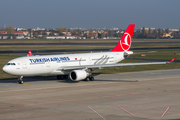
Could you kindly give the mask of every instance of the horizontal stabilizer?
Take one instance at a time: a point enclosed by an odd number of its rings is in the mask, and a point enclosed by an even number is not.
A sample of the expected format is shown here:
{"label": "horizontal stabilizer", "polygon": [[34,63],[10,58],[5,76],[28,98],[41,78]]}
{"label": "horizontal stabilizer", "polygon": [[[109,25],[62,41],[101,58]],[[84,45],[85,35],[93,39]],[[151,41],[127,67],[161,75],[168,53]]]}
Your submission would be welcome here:
{"label": "horizontal stabilizer", "polygon": [[174,58],[167,62],[169,63],[173,62],[177,57]]}

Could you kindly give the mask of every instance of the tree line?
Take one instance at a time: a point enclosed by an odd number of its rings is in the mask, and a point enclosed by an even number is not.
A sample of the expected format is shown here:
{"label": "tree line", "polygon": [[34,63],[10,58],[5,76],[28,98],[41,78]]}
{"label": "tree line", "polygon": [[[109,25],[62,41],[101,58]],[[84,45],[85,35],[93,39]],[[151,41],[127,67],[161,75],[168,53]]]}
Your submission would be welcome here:
{"label": "tree line", "polygon": [[171,35],[168,37],[172,36],[170,37],[176,38],[180,38],[180,28],[179,31],[170,31],[170,29],[168,28],[163,30],[159,28],[157,30],[156,28],[152,30],[151,28],[145,29],[144,26],[141,30],[134,32],[134,37],[137,38],[166,38],[166,37],[162,35],[167,34]]}
{"label": "tree line", "polygon": [[[51,36],[55,36],[55,33],[58,33],[58,35],[64,35],[63,32],[70,32],[72,36],[84,37],[89,38],[96,38],[113,37],[118,37],[118,38],[122,37],[124,31],[122,30],[101,30],[101,31],[90,29],[85,31],[83,30],[77,29],[71,30],[64,27],[59,27],[61,28],[52,29],[48,29],[36,31],[32,31],[32,29],[27,29],[27,31],[29,31],[31,38],[31,33],[32,33],[34,37],[39,38],[38,36],[41,34],[43,38],[47,36],[47,35]],[[154,28],[156,29],[147,28],[143,27],[143,28],[139,30],[135,30],[133,37],[136,38],[161,38],[165,37],[162,35],[166,34],[170,34],[172,38],[180,38],[180,28],[179,31],[170,31],[170,29],[168,28],[163,30],[159,28],[158,29]],[[15,30],[16,29],[12,26],[10,26],[6,28],[0,28],[0,31],[5,30],[3,31],[7,31],[7,34],[14,34]],[[50,31],[52,33],[48,34],[46,33],[46,31]],[[1,32],[0,34],[2,34]]]}

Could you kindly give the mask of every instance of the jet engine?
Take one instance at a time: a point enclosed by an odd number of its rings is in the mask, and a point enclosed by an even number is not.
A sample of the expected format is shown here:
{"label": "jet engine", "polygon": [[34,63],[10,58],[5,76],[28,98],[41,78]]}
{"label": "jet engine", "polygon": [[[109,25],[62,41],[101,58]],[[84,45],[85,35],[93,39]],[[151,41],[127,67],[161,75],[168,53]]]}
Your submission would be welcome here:
{"label": "jet engine", "polygon": [[71,75],[69,75],[71,80],[74,81],[79,81],[84,79],[89,75],[86,71],[82,70],[74,70],[69,74]]}

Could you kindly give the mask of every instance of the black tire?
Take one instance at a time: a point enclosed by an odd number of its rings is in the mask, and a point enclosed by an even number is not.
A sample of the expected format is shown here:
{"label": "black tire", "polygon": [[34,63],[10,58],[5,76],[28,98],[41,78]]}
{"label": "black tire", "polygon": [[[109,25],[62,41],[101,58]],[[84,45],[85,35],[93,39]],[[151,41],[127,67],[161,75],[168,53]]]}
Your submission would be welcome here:
{"label": "black tire", "polygon": [[66,75],[65,74],[64,79],[68,79],[68,75]]}
{"label": "black tire", "polygon": [[57,79],[61,79],[59,74],[58,76],[57,74]]}
{"label": "black tire", "polygon": [[90,81],[94,81],[94,77],[92,76],[89,77]]}
{"label": "black tire", "polygon": [[22,84],[25,83],[21,80],[19,80],[19,84]]}
{"label": "black tire", "polygon": [[64,78],[64,76],[62,75],[60,75],[60,79],[63,80]]}

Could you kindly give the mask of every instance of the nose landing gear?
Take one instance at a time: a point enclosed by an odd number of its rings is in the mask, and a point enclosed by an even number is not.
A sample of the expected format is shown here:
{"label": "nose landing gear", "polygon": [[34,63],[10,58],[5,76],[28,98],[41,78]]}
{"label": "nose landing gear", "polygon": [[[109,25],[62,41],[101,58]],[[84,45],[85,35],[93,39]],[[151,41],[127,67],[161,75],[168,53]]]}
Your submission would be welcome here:
{"label": "nose landing gear", "polygon": [[24,83],[23,80],[23,76],[18,76],[18,80],[19,84],[23,84]]}

